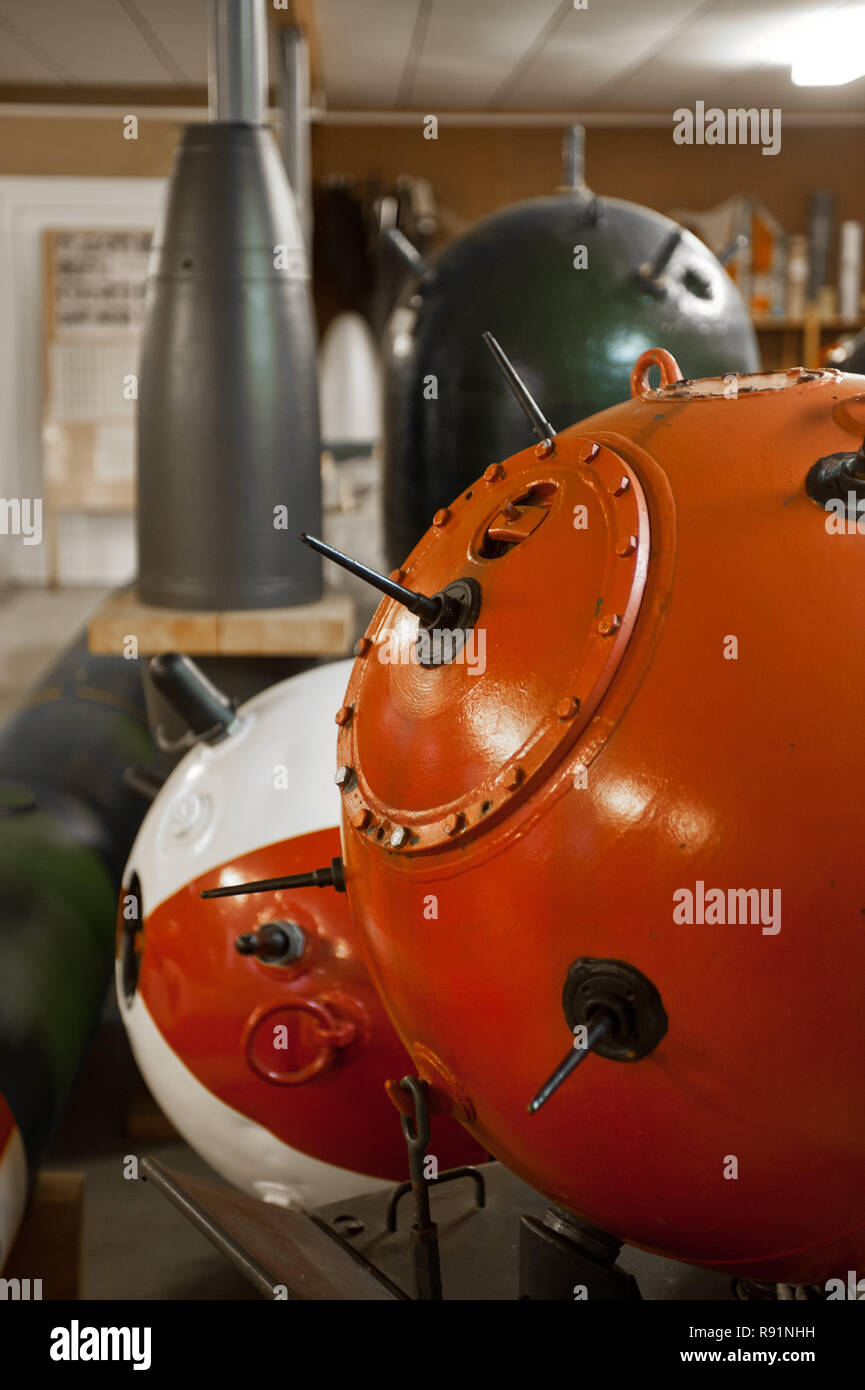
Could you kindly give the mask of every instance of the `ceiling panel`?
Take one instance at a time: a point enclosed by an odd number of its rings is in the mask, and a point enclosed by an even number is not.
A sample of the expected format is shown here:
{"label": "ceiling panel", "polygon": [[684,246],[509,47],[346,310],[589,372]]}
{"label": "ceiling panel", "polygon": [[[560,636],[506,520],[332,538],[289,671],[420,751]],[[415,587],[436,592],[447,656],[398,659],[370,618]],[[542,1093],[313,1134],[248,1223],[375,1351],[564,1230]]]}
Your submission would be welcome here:
{"label": "ceiling panel", "polygon": [[207,82],[206,30],[207,22],[207,0],[135,0],[135,6],[171,55],[184,80],[192,85],[201,85]]}
{"label": "ceiling panel", "polygon": [[[0,0],[0,17],[10,21],[25,38],[52,57],[55,63],[70,72],[73,80],[84,84],[97,83],[155,84],[171,81],[171,76],[117,0],[73,0],[69,3],[59,3],[55,0]],[[12,41],[4,29],[0,34],[0,48],[5,53]],[[49,70],[44,75],[44,81],[57,75]],[[14,78],[14,72],[7,72],[7,77]]]}
{"label": "ceiling panel", "polygon": [[[809,0],[762,0],[756,5],[748,0],[730,0],[698,24],[689,44],[692,90],[709,104],[781,106],[782,111],[840,109],[865,113],[865,78],[837,87],[795,87],[790,80],[790,66],[804,24],[817,21],[831,33],[834,17],[852,4],[850,0],[823,0],[822,4]],[[665,88],[681,90],[686,75],[681,55],[664,54],[645,73],[646,91],[658,103]],[[864,8],[860,0],[856,8]]]}
{"label": "ceiling panel", "polygon": [[653,48],[660,47],[704,8],[707,0],[653,0],[652,4],[637,5],[625,0],[609,0],[605,3],[576,12],[570,2],[559,7],[558,23],[541,48],[536,48],[514,72],[502,75],[503,79],[492,96],[491,105],[541,108],[545,105],[587,109],[589,91],[614,80],[617,74],[637,61]]}
{"label": "ceiling panel", "polygon": [[[572,105],[585,109],[658,110],[693,104],[698,97],[710,105],[780,105],[787,110],[843,106],[862,109],[859,83],[840,88],[797,88],[789,81],[792,41],[803,21],[816,15],[830,25],[832,11],[841,6],[829,0],[818,6],[811,0],[704,0],[702,4],[659,8],[646,7],[628,28],[627,43],[619,43],[589,11],[574,16],[539,57],[509,100],[513,106],[536,106],[536,93],[528,88],[531,79],[560,101],[570,85]],[[610,14],[633,8],[622,0],[613,0]],[[579,22],[591,15],[590,24],[582,31]]]}
{"label": "ceiling panel", "polygon": [[392,107],[396,101],[418,14],[417,0],[318,0],[315,9],[322,54],[323,79],[329,107]]}
{"label": "ceiling panel", "polygon": [[61,84],[71,80],[71,74],[63,65],[53,60],[52,56],[43,45],[30,43],[4,15],[0,7],[0,81],[10,81],[18,83],[39,83],[54,82]]}
{"label": "ceiling panel", "polygon": [[[426,109],[548,109],[671,110],[701,98],[709,104],[781,105],[785,110],[863,109],[863,81],[834,88],[796,88],[789,80],[790,38],[803,18],[816,16],[831,25],[833,12],[851,0],[692,0],[591,0],[587,10],[575,10],[571,0],[430,0],[423,45],[405,105]],[[393,105],[400,90],[396,72],[407,53],[422,0],[316,0],[322,34],[328,102],[331,107]]]}
{"label": "ceiling panel", "polygon": [[865,113],[865,78],[842,87],[826,88],[821,87],[797,88],[790,83],[789,66],[752,65],[747,71],[719,73],[713,64],[666,56],[654,61],[650,68],[637,77],[624,79],[621,86],[599,92],[589,103],[592,110],[672,111],[681,106],[693,107],[696,99],[704,100],[706,107],[779,107],[785,116],[808,111],[845,111]]}
{"label": "ceiling panel", "polygon": [[[561,0],[537,0],[531,5],[519,0],[431,0],[423,46],[411,86],[405,85],[400,95],[405,105],[430,107],[431,111],[441,107],[482,107],[508,72],[519,62],[536,37],[561,11]],[[407,8],[417,8],[417,0],[408,0]]]}
{"label": "ceiling panel", "polygon": [[[326,100],[330,109],[409,107],[427,112],[465,109],[670,111],[701,99],[709,105],[780,105],[785,112],[816,110],[865,111],[865,78],[842,87],[797,88],[789,81],[791,43],[803,18],[817,16],[829,27],[836,11],[864,0],[651,0],[590,0],[587,10],[573,10],[573,0],[311,0],[318,25]],[[206,0],[0,0],[0,80],[11,83],[164,86],[169,104],[173,85],[203,85],[206,81]],[[271,74],[277,75],[276,39],[271,37]]]}

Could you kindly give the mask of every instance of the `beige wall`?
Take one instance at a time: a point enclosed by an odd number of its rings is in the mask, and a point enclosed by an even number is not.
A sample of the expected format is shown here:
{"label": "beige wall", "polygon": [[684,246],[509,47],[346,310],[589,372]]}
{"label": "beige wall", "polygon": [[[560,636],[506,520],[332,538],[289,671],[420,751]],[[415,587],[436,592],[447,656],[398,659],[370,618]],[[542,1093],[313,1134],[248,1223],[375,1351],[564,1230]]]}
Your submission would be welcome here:
{"label": "beige wall", "polygon": [[0,175],[32,175],[157,177],[167,175],[180,126],[178,122],[155,121],[140,115],[138,140],[124,140],[121,118],[81,117],[29,117],[0,115]]}

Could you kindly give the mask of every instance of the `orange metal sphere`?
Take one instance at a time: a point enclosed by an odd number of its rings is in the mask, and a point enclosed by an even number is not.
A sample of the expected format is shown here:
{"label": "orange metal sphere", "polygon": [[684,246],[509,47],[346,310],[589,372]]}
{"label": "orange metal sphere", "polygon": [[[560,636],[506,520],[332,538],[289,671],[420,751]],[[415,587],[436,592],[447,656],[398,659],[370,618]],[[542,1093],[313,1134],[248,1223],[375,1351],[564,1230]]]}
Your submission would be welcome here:
{"label": "orange metal sphere", "polygon": [[[404,564],[405,584],[429,595],[460,579],[480,586],[480,612],[449,651],[432,651],[416,620],[390,598],[380,605],[348,682],[337,760],[356,771],[344,794],[342,835],[349,896],[376,983],[421,1074],[450,1096],[454,1112],[499,1159],[555,1201],[633,1244],[689,1262],[774,1281],[809,1282],[865,1265],[865,889],[860,850],[865,747],[855,719],[865,700],[865,539],[841,533],[805,486],[814,462],[862,443],[864,378],[802,371],[684,382],[661,353],[662,387],[647,388],[648,356],[635,369],[636,396],[493,468],[444,511]],[[526,1105],[572,1044],[574,1020],[613,998],[621,1047],[589,1056],[535,1115]]]}

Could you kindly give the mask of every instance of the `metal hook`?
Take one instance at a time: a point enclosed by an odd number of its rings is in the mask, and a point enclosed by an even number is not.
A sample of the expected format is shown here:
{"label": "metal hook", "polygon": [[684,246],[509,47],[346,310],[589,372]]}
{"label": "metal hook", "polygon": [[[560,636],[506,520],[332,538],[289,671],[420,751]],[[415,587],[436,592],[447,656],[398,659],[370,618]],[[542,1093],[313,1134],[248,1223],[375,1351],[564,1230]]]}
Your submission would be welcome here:
{"label": "metal hook", "polygon": [[426,1084],[417,1076],[405,1076],[400,1083],[400,1087],[410,1093],[414,1103],[415,1117],[401,1115],[401,1128],[407,1146],[409,1158],[409,1170],[413,1181],[425,1181],[423,1177],[423,1160],[430,1141],[430,1120],[426,1092]]}
{"label": "metal hook", "polygon": [[402,1133],[407,1144],[411,1185],[415,1206],[415,1213],[410,1234],[413,1257],[417,1298],[421,1300],[442,1300],[442,1288],[437,1228],[431,1218],[428,1182],[424,1175],[424,1159],[430,1136],[430,1124],[426,1082],[415,1076],[405,1076],[399,1084],[401,1088],[409,1092],[414,1102],[415,1117],[401,1116]]}

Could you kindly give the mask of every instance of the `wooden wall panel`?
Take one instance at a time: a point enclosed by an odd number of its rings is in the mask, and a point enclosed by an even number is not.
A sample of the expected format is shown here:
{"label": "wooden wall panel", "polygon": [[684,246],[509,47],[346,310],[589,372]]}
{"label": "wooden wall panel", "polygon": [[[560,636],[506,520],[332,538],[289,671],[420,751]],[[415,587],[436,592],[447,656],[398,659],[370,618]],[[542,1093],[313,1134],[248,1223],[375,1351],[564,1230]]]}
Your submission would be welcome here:
{"label": "wooden wall panel", "polygon": [[[669,129],[590,129],[587,134],[587,179],[601,193],[628,198],[662,210],[679,205],[710,207],[733,193],[750,191],[760,195],[787,229],[804,230],[808,191],[822,185],[836,191],[840,217],[865,219],[865,184],[857,175],[865,160],[865,127],[831,129],[793,128],[784,131],[781,154],[767,158],[755,147],[674,146]],[[505,203],[553,191],[559,179],[559,131],[543,128],[463,128],[440,126],[438,141],[424,140],[419,128],[316,126],[313,133],[313,169],[316,180],[332,173],[392,177],[407,172],[429,178],[456,225],[471,221]],[[168,172],[180,123],[153,118],[141,110],[138,141],[123,140],[120,118],[0,116],[0,175],[66,175],[165,176]]]}
{"label": "wooden wall panel", "polygon": [[[781,153],[766,157],[755,147],[675,146],[669,129],[588,129],[586,172],[588,184],[599,193],[626,198],[663,211],[676,206],[711,207],[734,193],[749,192],[761,197],[788,230],[805,230],[808,192],[817,187],[829,187],[837,194],[839,217],[865,219],[865,185],[855,174],[865,161],[865,126],[833,129],[793,128],[783,132]],[[313,138],[314,172],[317,180],[330,173],[377,174],[386,177],[408,172],[431,179],[444,207],[461,219],[472,220],[506,203],[552,192],[559,180],[559,133],[551,129],[530,128],[486,129],[440,127],[438,141],[425,141],[419,129],[317,126]]]}
{"label": "wooden wall panel", "polygon": [[131,113],[139,116],[139,139],[130,141],[123,138],[123,124],[120,117],[64,117],[0,115],[0,175],[159,177],[167,175],[180,128],[180,122],[148,118],[146,112],[132,106]]}

